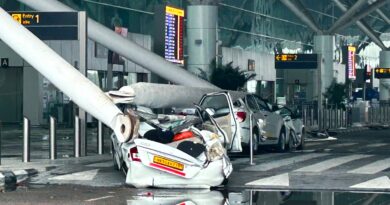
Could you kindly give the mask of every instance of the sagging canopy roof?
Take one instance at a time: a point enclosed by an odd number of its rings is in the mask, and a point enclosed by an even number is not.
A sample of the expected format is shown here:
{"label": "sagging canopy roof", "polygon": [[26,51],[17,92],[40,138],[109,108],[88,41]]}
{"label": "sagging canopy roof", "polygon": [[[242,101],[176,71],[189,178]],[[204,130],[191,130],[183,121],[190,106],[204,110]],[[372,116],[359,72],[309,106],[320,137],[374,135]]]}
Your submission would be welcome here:
{"label": "sagging canopy roof", "polygon": [[162,84],[144,83],[137,83],[129,86],[125,86],[121,88],[117,91],[112,91],[108,92],[109,97],[117,104],[133,104],[146,107],[153,108],[170,108],[174,107],[179,108],[184,108],[193,107],[194,103],[199,103],[203,95],[210,93],[217,92],[229,92],[232,98],[233,102],[240,98],[242,98],[248,93],[236,91],[226,91],[218,89],[206,88],[189,87],[177,85]]}

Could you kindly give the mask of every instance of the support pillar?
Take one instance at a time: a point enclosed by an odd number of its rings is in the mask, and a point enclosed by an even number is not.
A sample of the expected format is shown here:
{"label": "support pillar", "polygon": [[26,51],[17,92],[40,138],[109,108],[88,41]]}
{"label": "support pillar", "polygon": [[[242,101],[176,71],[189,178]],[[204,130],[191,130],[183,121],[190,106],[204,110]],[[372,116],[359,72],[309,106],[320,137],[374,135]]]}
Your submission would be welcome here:
{"label": "support pillar", "polygon": [[[209,78],[211,74],[210,64],[216,56],[217,39],[216,38],[217,31],[218,11],[218,7],[213,5],[191,5],[187,7],[187,25],[188,47],[188,62],[187,66],[189,71],[199,76]],[[206,76],[202,76],[203,70]]]}
{"label": "support pillar", "polygon": [[[313,81],[315,85],[313,87],[318,89],[313,89],[313,97],[322,98],[322,94],[326,92],[326,90],[331,84],[334,78],[334,66],[333,62],[334,42],[334,35],[318,35],[314,37],[314,53],[321,55],[321,59],[319,61],[319,66],[316,73],[313,77],[314,77]],[[321,87],[321,94],[320,92]]]}
{"label": "support pillar", "polygon": [[325,93],[327,88],[331,85],[333,78],[333,54],[334,36],[330,35],[318,35],[314,37],[314,53],[318,53],[318,66],[316,71],[314,72],[312,84],[311,89],[312,87],[312,99],[317,101],[317,113],[318,127],[320,130],[324,128],[323,120],[323,104],[324,100],[323,97],[323,93]]}
{"label": "support pillar", "polygon": [[[390,79],[380,79],[380,101],[389,101],[390,99]],[[384,68],[390,68],[390,51],[381,51],[380,54],[380,60],[379,67]]]}

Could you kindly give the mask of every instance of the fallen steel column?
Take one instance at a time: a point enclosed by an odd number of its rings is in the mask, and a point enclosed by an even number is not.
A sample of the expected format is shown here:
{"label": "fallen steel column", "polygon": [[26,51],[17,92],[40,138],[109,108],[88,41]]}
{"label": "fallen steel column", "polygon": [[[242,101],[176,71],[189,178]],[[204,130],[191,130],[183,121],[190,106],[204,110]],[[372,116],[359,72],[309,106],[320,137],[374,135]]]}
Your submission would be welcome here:
{"label": "fallen steel column", "polygon": [[68,96],[80,107],[110,127],[114,131],[117,136],[119,141],[125,141],[130,135],[131,126],[130,119],[122,113],[104,93],[95,84],[90,81],[48,46],[29,31],[17,22],[4,10],[0,6],[0,28],[7,28],[5,29],[0,29],[0,39],[4,42],[19,55],[46,78],[51,81],[54,85]]}
{"label": "fallen steel column", "polygon": [[[88,34],[89,38],[103,45],[107,48],[111,50],[158,75],[165,79],[175,83],[192,87],[200,87],[217,88],[217,87],[185,70],[167,61],[161,57],[129,40],[124,38],[108,28],[93,20],[88,17]],[[53,0],[17,0],[32,8],[39,11],[74,11],[74,10],[63,4],[57,1]]]}
{"label": "fallen steel column", "polygon": [[[367,25],[360,20],[356,22],[356,24],[369,38],[383,50],[386,50],[386,46],[384,44],[372,29],[370,29],[368,25]],[[344,5],[338,0],[333,0],[338,7],[343,11],[345,12],[347,11],[347,7]]]}

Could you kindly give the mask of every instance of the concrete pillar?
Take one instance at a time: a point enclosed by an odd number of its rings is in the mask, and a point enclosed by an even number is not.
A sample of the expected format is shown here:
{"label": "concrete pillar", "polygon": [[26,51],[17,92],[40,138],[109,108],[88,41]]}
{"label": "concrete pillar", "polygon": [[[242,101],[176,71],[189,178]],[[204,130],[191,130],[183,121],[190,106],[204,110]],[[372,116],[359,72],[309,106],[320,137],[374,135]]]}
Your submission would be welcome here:
{"label": "concrete pillar", "polygon": [[[380,100],[383,101],[389,101],[390,99],[390,79],[380,79]],[[390,68],[390,51],[381,51],[380,54],[380,60],[379,67],[384,68]]]}
{"label": "concrete pillar", "polygon": [[[315,73],[314,71],[312,88],[313,98],[317,99],[322,96],[322,94],[326,92],[326,90],[331,84],[333,79],[334,69],[333,59],[334,45],[335,40],[333,35],[318,35],[314,37],[314,53],[321,55],[321,60],[319,61],[319,65],[318,69]],[[319,84],[321,87],[321,93],[319,93]],[[320,79],[318,73],[320,73]]]}
{"label": "concrete pillar", "polygon": [[198,69],[200,69],[205,72],[206,76],[205,77],[209,78],[211,73],[210,64],[216,56],[216,45],[217,41],[216,37],[217,31],[218,11],[218,7],[213,5],[191,5],[187,7],[187,31],[188,53],[188,57],[187,66],[189,71],[199,76],[202,72]]}

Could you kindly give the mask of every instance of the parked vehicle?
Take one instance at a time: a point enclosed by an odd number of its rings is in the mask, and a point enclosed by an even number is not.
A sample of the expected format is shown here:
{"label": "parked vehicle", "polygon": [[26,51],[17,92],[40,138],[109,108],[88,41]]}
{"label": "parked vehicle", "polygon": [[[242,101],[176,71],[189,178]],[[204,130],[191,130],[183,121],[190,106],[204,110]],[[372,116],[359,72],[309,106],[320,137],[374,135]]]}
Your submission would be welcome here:
{"label": "parked vehicle", "polygon": [[289,148],[291,149],[295,149],[300,150],[304,149],[305,131],[305,127],[302,119],[300,115],[295,111],[285,106],[281,106],[274,110],[274,112],[282,116],[283,118],[287,133],[290,139],[289,144]]}
{"label": "parked vehicle", "polygon": [[[287,150],[290,138],[282,116],[272,112],[272,105],[266,101],[257,96],[252,94],[242,93],[239,94],[235,93],[230,97],[229,92],[217,92],[215,93],[206,94],[200,101],[200,105],[205,108],[209,108],[213,109],[215,113],[214,117],[218,123],[225,121],[223,128],[227,134],[232,139],[238,139],[236,142],[242,143],[242,147],[249,151],[250,141],[250,118],[252,115],[253,150],[257,151],[259,146],[264,145],[269,145],[276,146],[279,151],[283,152]],[[242,151],[237,144],[230,144],[226,149],[230,152],[240,152]],[[227,118],[225,115],[231,112],[233,117]]]}

